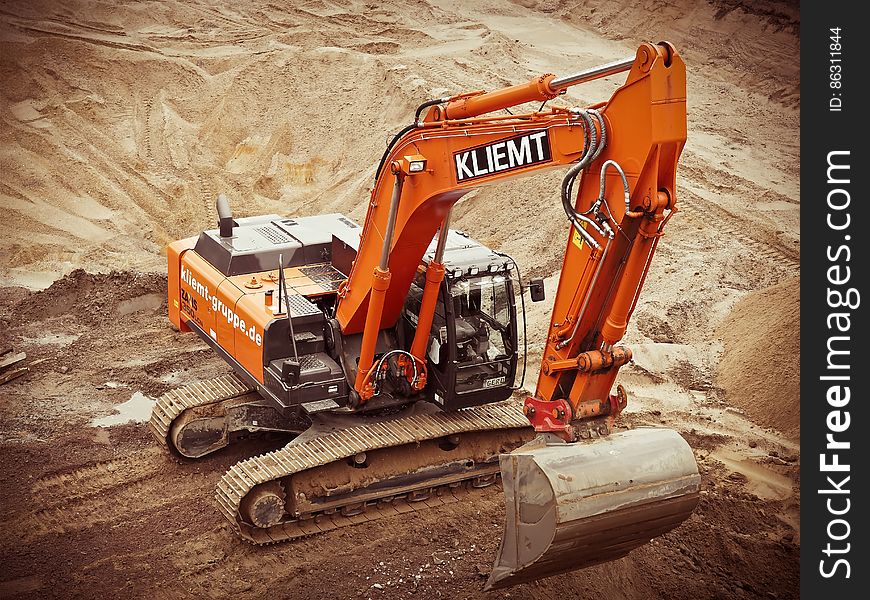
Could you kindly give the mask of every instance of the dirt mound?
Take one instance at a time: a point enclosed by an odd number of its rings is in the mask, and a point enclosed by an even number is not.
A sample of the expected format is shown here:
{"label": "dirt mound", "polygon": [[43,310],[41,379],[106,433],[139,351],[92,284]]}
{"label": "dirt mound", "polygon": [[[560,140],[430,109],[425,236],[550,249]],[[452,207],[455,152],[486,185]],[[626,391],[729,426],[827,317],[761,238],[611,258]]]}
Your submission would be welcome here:
{"label": "dirt mound", "polygon": [[[0,96],[5,126],[0,134],[0,206],[11,209],[0,226],[0,273],[6,281],[37,289],[81,265],[92,271],[162,269],[161,249],[167,241],[192,234],[214,223],[213,201],[217,191],[227,192],[239,216],[273,212],[299,215],[338,211],[362,220],[375,165],[389,136],[408,122],[419,102],[447,94],[519,83],[540,72],[568,73],[633,53],[639,40],[670,38],[684,54],[690,73],[690,151],[698,153],[697,177],[720,179],[721,164],[741,175],[740,180],[727,179],[715,199],[767,198],[766,205],[744,207],[757,220],[796,225],[787,202],[775,202],[766,180],[776,181],[778,194],[796,198],[792,165],[798,132],[796,107],[798,84],[796,7],[781,2],[696,4],[687,0],[656,0],[645,3],[586,1],[569,9],[549,0],[523,0],[523,6],[487,0],[461,10],[428,3],[377,6],[357,1],[339,7],[316,1],[292,7],[256,0],[239,3],[232,12],[210,0],[187,3],[169,1],[152,10],[118,7],[103,0],[78,0],[61,8],[50,2],[7,2],[0,23],[0,70],[5,84]],[[483,190],[455,211],[456,226],[516,257],[533,276],[549,276],[558,266],[566,227],[558,199],[559,173]],[[615,89],[614,79],[571,90],[559,103],[599,102]],[[765,148],[757,153],[741,147],[750,141]],[[769,223],[756,223],[752,231],[764,231]]]}
{"label": "dirt mound", "polygon": [[[104,274],[92,274],[78,268],[55,282],[47,289],[30,294],[16,305],[12,312],[13,321],[27,323],[58,316],[76,316],[80,322],[92,324],[102,323],[145,309],[152,310],[161,308],[166,301],[167,287],[166,276],[162,274],[112,271]],[[112,292],[105,294],[106,289]]]}
{"label": "dirt mound", "polygon": [[724,342],[724,351],[717,375],[717,382],[726,392],[728,403],[742,409],[759,424],[776,429],[794,439],[800,439],[800,392],[798,375],[800,366],[800,278],[795,278],[774,286],[752,292],[735,305],[729,317],[720,329]]}

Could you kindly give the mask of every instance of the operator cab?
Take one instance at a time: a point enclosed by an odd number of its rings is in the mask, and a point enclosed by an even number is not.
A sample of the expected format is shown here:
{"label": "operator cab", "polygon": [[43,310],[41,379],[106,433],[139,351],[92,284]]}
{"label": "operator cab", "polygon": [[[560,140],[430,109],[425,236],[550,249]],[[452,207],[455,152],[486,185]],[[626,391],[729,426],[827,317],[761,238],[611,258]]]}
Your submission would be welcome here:
{"label": "operator cab", "polygon": [[[450,230],[444,254],[445,276],[439,292],[427,353],[430,399],[447,410],[479,405],[508,398],[512,393],[518,362],[518,335],[515,296],[509,268],[510,259],[493,251],[459,231]],[[413,337],[424,290],[426,265],[434,256],[435,246],[433,241],[411,286],[403,313],[407,339]]]}

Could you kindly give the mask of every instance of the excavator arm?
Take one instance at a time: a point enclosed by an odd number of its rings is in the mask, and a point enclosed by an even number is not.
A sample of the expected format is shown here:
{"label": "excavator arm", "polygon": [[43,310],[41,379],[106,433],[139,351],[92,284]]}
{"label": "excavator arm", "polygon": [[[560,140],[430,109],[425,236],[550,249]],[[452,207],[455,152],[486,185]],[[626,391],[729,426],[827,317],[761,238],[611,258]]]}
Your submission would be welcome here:
{"label": "excavator arm", "polygon": [[[584,152],[584,123],[579,113],[557,109],[544,114],[530,115],[526,118],[490,119],[455,124],[450,121],[426,122],[398,142],[385,166],[372,195],[355,262],[346,284],[341,287],[336,315],[344,335],[363,332],[355,387],[363,403],[374,394],[370,376],[379,330],[395,326],[420,261],[437,232],[447,233],[446,221],[455,202],[465,194],[485,184],[536,172],[543,168],[575,163]],[[435,306],[435,293],[444,275],[440,251],[427,270],[427,283],[415,340],[409,358],[425,368],[424,352]],[[420,387],[426,383],[421,376],[417,381]]]}
{"label": "excavator arm", "polygon": [[[426,115],[397,139],[381,162],[362,231],[358,253],[349,277],[340,289],[336,315],[343,334],[363,333],[355,387],[361,404],[374,394],[371,375],[378,332],[396,324],[420,261],[436,233],[446,234],[451,207],[465,194],[481,186],[572,164],[561,194],[571,225],[537,395],[527,404],[527,415],[539,431],[559,431],[568,438],[574,418],[618,413],[619,401],[608,396],[618,368],[632,356],[614,344],[621,339],[664,223],[664,213],[675,211],[674,183],[676,163],[685,140],[685,67],[671,45],[643,44],[634,58],[617,61],[565,78],[547,74],[520,85],[488,93],[474,92],[431,104]],[[483,115],[531,101],[547,101],[573,85],[628,70],[628,78],[608,102],[583,109],[553,108],[545,112],[488,116]],[[424,351],[435,306],[436,290],[444,275],[439,252],[430,266],[416,336],[407,357],[425,371]],[[558,402],[556,417],[541,408],[540,402]],[[582,173],[576,201],[569,197],[574,180]],[[425,384],[425,374],[415,381],[420,388]]]}
{"label": "excavator arm", "polygon": [[[623,338],[666,223],[677,210],[675,188],[676,165],[686,139],[685,66],[670,44],[657,45],[651,62],[646,60],[654,47],[642,46],[635,64],[625,83],[601,110],[607,123],[607,146],[595,162],[586,168],[579,185],[572,216],[586,216],[589,221],[579,223],[594,239],[593,243],[579,237],[576,220],[566,243],[564,259],[535,396],[527,400],[524,409],[537,431],[554,433],[569,441],[578,438],[575,420],[617,415],[625,406],[625,392],[610,395],[619,368],[633,358],[630,349],[615,345]],[[563,203],[574,181],[574,166],[563,183]]]}
{"label": "excavator arm", "polygon": [[[606,147],[585,165],[583,159],[568,170],[560,193],[571,224],[535,395],[525,399],[523,410],[539,434],[535,441],[499,458],[506,503],[505,533],[486,589],[501,588],[613,560],[679,525],[690,516],[699,500],[700,478],[692,450],[674,430],[649,428],[612,432],[613,419],[627,406],[626,393],[621,386],[611,393],[619,368],[633,358],[630,348],[619,345],[635,307],[664,227],[676,211],[675,179],[677,162],[686,139],[685,65],[669,44],[641,47],[627,80],[600,109],[605,127]],[[582,175],[575,199],[572,193],[576,179]]]}

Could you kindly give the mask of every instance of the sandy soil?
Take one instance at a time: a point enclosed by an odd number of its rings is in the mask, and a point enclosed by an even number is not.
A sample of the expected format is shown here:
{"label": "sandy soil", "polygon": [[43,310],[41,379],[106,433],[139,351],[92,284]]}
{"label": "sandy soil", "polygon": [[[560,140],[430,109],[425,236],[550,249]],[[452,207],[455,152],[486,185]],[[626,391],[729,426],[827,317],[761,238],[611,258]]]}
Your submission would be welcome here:
{"label": "sandy soil", "polygon": [[[528,597],[673,598],[797,598],[799,441],[798,400],[797,390],[799,223],[799,143],[798,9],[790,3],[668,0],[633,2],[584,1],[569,8],[553,1],[376,3],[311,1],[281,5],[264,2],[80,2],[5,2],[0,9],[0,209],[0,344],[27,352],[31,373],[0,387],[0,456],[2,519],[0,597],[137,597],[438,598]],[[139,392],[152,397],[180,383],[223,373],[226,368],[199,341],[173,332],[165,321],[162,245],[213,223],[213,194],[226,191],[239,215],[273,212],[297,216],[339,210],[361,221],[374,169],[388,137],[406,122],[419,101],[448,93],[521,82],[540,72],[566,73],[628,55],[646,39],[669,39],[680,49],[689,67],[689,140],[679,169],[678,213],[661,245],[627,340],[637,357],[620,378],[633,395],[625,424],[662,423],[680,430],[696,451],[704,482],[703,502],[684,526],[615,563],[487,596],[480,592],[499,542],[502,513],[500,492],[490,489],[472,503],[349,528],[290,544],[257,550],[233,538],[213,504],[212,487],[233,461],[270,446],[255,441],[194,465],[178,466],[162,455],[140,423],[93,428],[91,424]],[[545,277],[551,298],[555,288],[565,227],[556,191],[561,174],[552,173],[481,191],[458,206],[456,226],[515,257],[528,275]],[[549,306],[541,302],[530,309],[530,366],[538,362]],[[558,102],[579,103],[604,99],[619,83],[604,79],[580,88]]]}

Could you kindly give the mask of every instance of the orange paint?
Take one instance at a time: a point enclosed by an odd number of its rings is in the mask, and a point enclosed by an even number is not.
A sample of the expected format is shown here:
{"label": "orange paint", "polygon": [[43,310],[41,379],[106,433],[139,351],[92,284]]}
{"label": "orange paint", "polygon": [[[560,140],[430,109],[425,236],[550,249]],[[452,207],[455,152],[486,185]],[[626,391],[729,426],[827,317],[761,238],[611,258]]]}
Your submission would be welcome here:
{"label": "orange paint", "polygon": [[[189,321],[195,323],[202,331],[236,359],[258,381],[263,382],[263,349],[265,330],[276,317],[272,311],[272,302],[267,302],[267,293],[271,293],[274,304],[278,299],[277,271],[269,271],[226,277],[193,250],[196,238],[189,238],[170,245],[167,252],[171,262],[170,273],[178,273],[178,280],[170,276],[169,291],[170,319],[181,331],[190,331]],[[328,292],[294,267],[285,269],[289,293],[312,298],[335,293]],[[256,279],[260,287],[249,287],[252,277]],[[179,309],[173,314],[174,299],[178,301]]]}
{"label": "orange paint", "polygon": [[[638,52],[638,58],[625,83],[601,109],[608,122],[609,141],[603,153],[582,178],[575,207],[582,212],[594,203],[599,193],[600,166],[608,159],[616,160],[624,169],[630,185],[632,213],[626,214],[620,177],[613,169],[607,171],[607,200],[617,222],[621,223],[625,237],[618,232],[603,265],[598,285],[591,292],[586,311],[572,341],[559,349],[557,336],[550,336],[544,351],[545,360],[558,364],[565,360],[575,360],[580,352],[599,349],[603,343],[613,345],[621,339],[651,260],[664,206],[661,197],[669,198],[668,210],[676,207],[676,165],[686,139],[685,66],[678,54],[670,47],[644,45]],[[535,396],[542,399],[566,398],[578,409],[583,401],[607,399],[618,372],[618,367],[582,373],[558,371],[540,373]],[[576,291],[585,290],[584,271],[590,260],[590,249],[585,243],[579,249],[569,236],[549,331],[565,331],[560,324],[577,318]]]}

